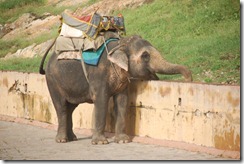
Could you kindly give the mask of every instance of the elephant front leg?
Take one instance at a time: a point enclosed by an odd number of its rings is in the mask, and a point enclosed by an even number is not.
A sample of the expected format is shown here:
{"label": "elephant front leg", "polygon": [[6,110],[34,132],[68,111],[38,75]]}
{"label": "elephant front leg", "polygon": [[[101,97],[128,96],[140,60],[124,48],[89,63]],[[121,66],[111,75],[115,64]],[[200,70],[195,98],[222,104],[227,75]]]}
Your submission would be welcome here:
{"label": "elephant front leg", "polygon": [[105,127],[106,123],[106,117],[108,106],[108,98],[106,98],[103,96],[99,96],[98,101],[97,99],[94,103],[94,126],[92,140],[92,144],[108,144],[108,141],[104,134]]}
{"label": "elephant front leg", "polygon": [[131,141],[128,135],[126,134],[125,133],[125,122],[126,112],[128,105],[128,91],[126,88],[123,92],[118,94],[119,95],[114,96],[114,106],[116,117],[115,133],[115,137],[114,141],[117,143],[127,143]]}

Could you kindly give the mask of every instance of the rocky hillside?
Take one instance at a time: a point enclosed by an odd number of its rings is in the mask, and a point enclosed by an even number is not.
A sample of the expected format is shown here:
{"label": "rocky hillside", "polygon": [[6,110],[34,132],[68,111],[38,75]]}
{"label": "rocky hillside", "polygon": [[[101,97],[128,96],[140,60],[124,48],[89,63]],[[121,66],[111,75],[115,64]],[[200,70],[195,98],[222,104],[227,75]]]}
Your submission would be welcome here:
{"label": "rocky hillside", "polygon": [[[15,21],[11,23],[3,25],[0,25],[0,38],[4,41],[12,40],[17,37],[25,37],[25,39],[31,40],[39,36],[46,35],[53,29],[57,31],[60,25],[60,21],[61,15],[53,15],[47,12],[42,15],[38,16],[32,13],[25,13],[21,16]],[[116,1],[112,0],[103,0],[91,5],[80,8],[77,7],[79,14],[86,14],[91,13],[98,8],[98,12],[102,15],[107,15],[114,12],[116,10],[120,10],[124,8],[135,8],[145,3],[150,3],[152,0],[120,0]],[[47,46],[50,44],[51,40],[48,40],[40,44],[34,42],[26,48],[20,49],[13,53],[7,53],[4,58],[22,57],[26,57],[30,58],[39,55],[43,55]],[[63,6],[67,6],[67,10],[68,9],[75,6],[80,6],[86,4],[88,0],[48,0],[48,5],[50,5],[58,7]]]}
{"label": "rocky hillside", "polygon": [[[183,0],[179,1],[165,0],[70,0],[0,0],[0,70],[18,70],[30,72],[38,72],[38,67],[40,63],[41,57],[52,40],[58,36],[59,28],[61,24],[60,18],[60,14],[66,9],[86,15],[96,11],[102,15],[117,15],[120,11],[125,18],[127,35],[138,34],[154,45],[162,54],[165,59],[171,62],[188,66],[192,70],[194,82],[240,85],[240,73],[241,69],[240,56],[241,51],[240,44],[240,2],[237,0],[226,0],[222,1],[218,0],[206,1],[194,0]],[[2,13],[3,2],[18,2],[31,2],[34,4],[24,4],[24,7],[6,8]],[[179,76],[175,75],[170,76],[160,75],[160,79],[165,80],[181,80]]]}

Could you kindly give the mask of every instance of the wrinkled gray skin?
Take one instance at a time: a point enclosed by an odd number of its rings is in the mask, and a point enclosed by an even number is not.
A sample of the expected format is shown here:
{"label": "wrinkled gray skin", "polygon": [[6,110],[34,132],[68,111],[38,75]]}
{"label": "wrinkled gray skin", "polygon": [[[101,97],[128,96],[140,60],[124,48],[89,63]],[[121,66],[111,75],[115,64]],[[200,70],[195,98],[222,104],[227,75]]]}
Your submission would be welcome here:
{"label": "wrinkled gray skin", "polygon": [[115,142],[125,143],[130,142],[130,138],[125,133],[125,119],[128,102],[128,94],[127,87],[129,83],[128,78],[133,77],[148,80],[157,80],[158,78],[155,73],[166,74],[182,74],[186,81],[192,81],[192,76],[190,71],[187,67],[180,65],[172,64],[164,60],[156,49],[147,41],[138,36],[134,36],[124,38],[119,41],[113,41],[108,44],[108,49],[109,51],[119,44],[123,45],[108,57],[106,51],[104,51],[98,66],[92,66],[86,65],[86,69],[88,75],[89,85],[83,73],[82,67],[80,62],[75,60],[57,60],[58,55],[54,53],[51,57],[47,65],[46,72],[46,79],[48,87],[58,118],[58,130],[56,138],[56,142],[63,143],[69,141],[77,140],[77,138],[73,132],[72,127],[72,114],[75,108],[81,103],[94,103],[95,125],[92,138],[92,144],[108,144],[108,141],[104,135],[106,119],[106,115],[108,108],[108,104],[110,97],[113,97],[114,103],[114,109],[116,114],[115,137]]}

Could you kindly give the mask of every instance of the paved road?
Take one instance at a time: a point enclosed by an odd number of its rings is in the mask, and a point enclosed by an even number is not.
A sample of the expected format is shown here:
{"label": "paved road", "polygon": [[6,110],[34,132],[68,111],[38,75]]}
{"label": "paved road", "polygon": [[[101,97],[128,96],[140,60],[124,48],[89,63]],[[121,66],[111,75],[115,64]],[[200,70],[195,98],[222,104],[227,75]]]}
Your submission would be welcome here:
{"label": "paved road", "polygon": [[106,145],[91,145],[91,137],[84,136],[77,134],[78,140],[73,142],[57,144],[54,139],[56,131],[34,126],[29,125],[10,122],[0,121],[0,159],[3,160],[230,160],[227,158],[223,158],[214,156],[207,154],[182,150],[155,145],[151,145],[138,143],[118,144],[113,142],[111,137],[109,140],[110,144]]}

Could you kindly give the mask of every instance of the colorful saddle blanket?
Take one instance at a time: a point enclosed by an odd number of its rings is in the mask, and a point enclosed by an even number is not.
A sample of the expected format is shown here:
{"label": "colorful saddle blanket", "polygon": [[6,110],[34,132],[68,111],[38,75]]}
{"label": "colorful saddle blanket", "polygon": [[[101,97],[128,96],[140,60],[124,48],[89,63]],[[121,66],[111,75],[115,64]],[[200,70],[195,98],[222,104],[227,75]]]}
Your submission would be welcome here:
{"label": "colorful saddle blanket", "polygon": [[86,64],[95,65],[97,65],[104,50],[106,45],[110,42],[113,41],[117,41],[118,39],[111,38],[111,39],[106,40],[106,42],[101,46],[96,50],[98,51],[87,50],[89,51],[83,51],[82,54],[83,59]]}
{"label": "colorful saddle blanket", "polygon": [[[104,43],[95,51],[91,49],[89,50],[83,51],[81,55],[80,51],[65,51],[60,53],[58,57],[58,60],[69,59],[75,59],[81,61],[83,57],[83,59],[85,63],[90,65],[97,66],[101,57],[102,54],[104,50],[106,45],[110,42],[112,41],[116,41],[119,39],[117,38],[111,38],[107,40],[106,39],[105,43]],[[82,54],[82,58],[81,56]]]}
{"label": "colorful saddle blanket", "polygon": [[110,31],[117,32],[121,35],[125,35],[126,31],[125,30],[124,18],[122,14],[120,14],[117,16],[102,16],[99,14],[95,12],[89,15],[80,15],[76,13],[71,13],[71,11],[67,10],[65,10],[61,15],[62,25],[60,35],[72,37],[84,37],[84,36],[94,40],[95,39],[97,38],[98,34],[102,31]]}
{"label": "colorful saddle blanket", "polygon": [[104,42],[104,40],[107,40],[111,38],[115,38],[120,39],[120,36],[116,33],[108,31],[102,34],[100,33],[95,40],[91,40],[87,38],[66,37],[62,36],[58,36],[54,47],[55,52],[58,54],[65,51],[77,51],[81,50],[83,51],[90,50],[97,51],[97,50]]}

